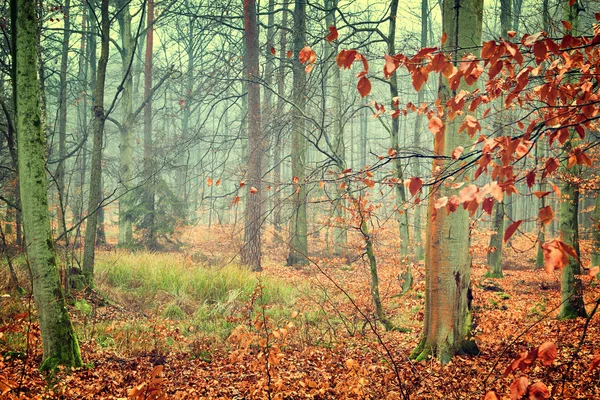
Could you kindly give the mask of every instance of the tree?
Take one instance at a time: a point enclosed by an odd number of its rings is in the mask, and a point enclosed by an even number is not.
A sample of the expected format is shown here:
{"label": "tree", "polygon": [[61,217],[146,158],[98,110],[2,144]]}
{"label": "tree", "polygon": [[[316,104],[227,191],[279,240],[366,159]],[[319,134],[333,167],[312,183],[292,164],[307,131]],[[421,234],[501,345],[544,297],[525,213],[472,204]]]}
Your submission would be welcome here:
{"label": "tree", "polygon": [[144,227],[146,231],[145,238],[146,245],[152,248],[155,246],[155,183],[156,179],[153,160],[152,115],[153,50],[154,28],[154,0],[148,0],[147,9],[147,24],[144,75],[144,98],[146,101],[144,108],[144,127],[143,156],[144,170],[146,174],[146,180],[144,198],[145,208]]}
{"label": "tree", "polygon": [[241,255],[243,263],[250,266],[253,271],[261,271],[261,227],[263,219],[262,210],[263,197],[262,178],[263,171],[262,164],[265,149],[264,142],[264,137],[261,133],[261,121],[259,71],[259,50],[256,11],[256,4],[254,0],[244,0],[244,21],[246,46],[245,61],[248,83],[248,150],[247,183],[248,193],[246,200],[244,239],[244,244]]}
{"label": "tree", "polygon": [[59,99],[60,103],[59,122],[59,144],[58,165],[56,171],[56,179],[59,202],[58,207],[59,233],[62,233],[66,228],[66,222],[64,214],[64,209],[66,205],[65,190],[65,175],[66,141],[67,107],[67,75],[70,33],[70,20],[69,16],[70,10],[70,0],[66,0],[64,6],[65,17],[63,18],[64,24],[64,28],[61,59],[60,74],[60,78]]}
{"label": "tree", "polygon": [[[564,243],[574,248],[577,258],[571,256],[567,265],[563,268],[561,280],[561,298],[562,302],[559,317],[565,319],[570,318],[583,317],[587,316],[583,300],[583,289],[581,280],[577,275],[581,274],[580,260],[578,215],[579,211],[579,197],[580,193],[576,183],[576,179],[580,166],[576,165],[569,167],[569,163],[566,159],[563,165],[565,176],[561,191],[560,218],[560,237]],[[578,14],[581,8],[578,1],[563,0],[562,4],[563,10],[563,19],[569,23],[571,29],[565,26],[565,35],[577,34],[578,24]],[[565,142],[564,149],[567,154],[572,153],[576,139],[572,139]],[[575,134],[572,130],[571,136]]]}
{"label": "tree", "polygon": [[[490,238],[489,249],[487,260],[489,270],[486,274],[487,277],[496,278],[503,278],[502,265],[503,239],[505,227],[505,206],[503,201],[496,205],[492,222],[492,229],[494,232]],[[501,0],[500,4],[501,10],[500,14],[501,30],[501,37],[507,38],[508,33],[511,29],[511,18],[512,14],[511,10],[512,4],[512,0]],[[496,125],[497,136],[501,137],[505,136],[505,124],[504,119],[508,113],[507,110],[502,109],[504,102],[504,96],[499,97],[499,106],[498,119]]]}
{"label": "tree", "polygon": [[133,125],[134,121],[133,104],[133,77],[131,69],[133,62],[133,52],[134,44],[131,31],[131,23],[132,19],[131,15],[129,2],[122,0],[119,4],[120,11],[117,16],[118,21],[121,33],[121,56],[123,76],[124,81],[123,86],[123,120],[121,125],[120,156],[120,180],[124,187],[124,192],[119,201],[119,231],[118,242],[119,246],[131,246],[133,239],[133,234],[132,230],[133,222],[132,209],[134,205],[134,196],[131,186],[133,177],[132,173],[133,167]]}
{"label": "tree", "polygon": [[305,135],[305,120],[306,96],[305,92],[306,73],[299,59],[300,54],[305,45],[306,21],[306,0],[295,0],[294,17],[294,39],[293,82],[293,103],[292,160],[292,172],[295,192],[293,196],[289,244],[290,248],[286,263],[291,266],[307,263],[306,257],[308,253],[307,220],[307,186],[305,181],[306,165],[307,141]]}
{"label": "tree", "polygon": [[[408,219],[408,214],[404,207],[406,200],[406,194],[403,185],[396,185],[396,203],[400,242],[400,258],[408,257],[410,246],[410,239]],[[396,54],[395,46],[396,36],[396,24],[398,4],[398,0],[392,0],[390,7],[389,24],[389,32],[387,38],[388,54]],[[393,118],[390,134],[391,140],[391,148],[396,152],[400,151],[399,135],[400,131],[399,118]],[[398,90],[397,75],[395,70],[390,77],[390,91],[391,103],[393,104],[398,97]],[[400,183],[403,181],[403,170],[402,161],[399,157],[394,159],[396,177]]]}
{"label": "tree", "polygon": [[12,0],[13,33],[16,37],[16,45],[14,51],[15,102],[18,138],[18,152],[21,199],[27,253],[31,270],[34,298],[37,309],[43,347],[43,359],[40,369],[45,370],[53,370],[59,365],[70,367],[80,367],[82,363],[78,342],[66,307],[58,272],[58,262],[52,239],[49,216],[45,164],[45,150],[46,141],[43,134],[40,110],[36,55],[37,47],[37,21],[34,0]]}
{"label": "tree", "polygon": [[[436,184],[431,190],[428,202],[428,232],[425,251],[426,289],[424,325],[421,341],[411,355],[420,361],[433,354],[443,363],[447,363],[454,355],[466,352],[472,352],[477,348],[469,338],[471,327],[471,309],[469,237],[469,213],[464,208],[448,214],[442,209],[436,208],[436,202],[440,197],[457,195],[458,190],[443,184]],[[457,64],[464,54],[481,45],[483,0],[445,0],[443,4],[443,33],[447,36],[447,40],[442,46],[442,50],[451,53],[453,63]],[[471,144],[468,135],[459,135],[459,128],[466,117],[462,115],[450,120],[446,111],[441,120],[445,127],[436,132],[434,143],[434,154],[438,156],[450,156],[454,150],[460,146],[466,147]],[[447,80],[440,74],[439,95],[442,105],[459,91],[473,89],[463,80],[455,90],[451,90]],[[457,168],[453,161],[446,158],[434,159],[432,169],[434,176],[449,168]],[[458,172],[459,178],[465,176],[465,172]]]}
{"label": "tree", "polygon": [[110,23],[108,5],[108,0],[102,0],[101,5],[101,25],[100,29],[101,37],[101,45],[100,58],[98,59],[97,76],[94,90],[93,119],[93,136],[91,170],[90,185],[88,205],[88,215],[86,229],[85,244],[83,262],[83,274],[85,284],[89,287],[93,286],[95,254],[98,220],[98,211],[101,206],[102,193],[101,189],[102,185],[102,159],[103,141],[105,120],[104,99],[104,94],[106,74],[109,52],[110,28]]}

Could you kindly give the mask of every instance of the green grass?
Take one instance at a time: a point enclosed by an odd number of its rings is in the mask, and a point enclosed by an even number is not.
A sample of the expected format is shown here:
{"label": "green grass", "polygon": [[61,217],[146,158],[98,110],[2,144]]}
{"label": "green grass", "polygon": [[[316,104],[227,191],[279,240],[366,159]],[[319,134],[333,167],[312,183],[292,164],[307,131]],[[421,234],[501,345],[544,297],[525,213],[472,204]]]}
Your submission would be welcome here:
{"label": "green grass", "polygon": [[[173,324],[179,324],[182,330],[192,335],[202,334],[225,340],[239,323],[235,321],[243,317],[255,294],[254,311],[258,311],[261,305],[266,305],[266,314],[275,322],[289,318],[297,299],[306,289],[297,287],[278,279],[263,275],[259,277],[263,292],[257,295],[258,276],[247,269],[234,265],[223,267],[209,267],[188,262],[183,255],[171,253],[129,252],[100,253],[96,259],[95,274],[95,281],[98,288],[109,299],[132,311],[139,311],[161,317]],[[135,326],[120,326],[116,331],[134,331],[134,335],[140,333]],[[103,339],[104,343],[111,343],[108,337]]]}
{"label": "green grass", "polygon": [[[191,264],[186,261],[183,255],[170,253],[133,252],[135,253],[119,252],[100,254],[97,259],[95,281],[100,288],[112,288],[125,289],[141,296],[176,298],[184,302],[217,304],[231,302],[232,297],[248,299],[253,292],[258,282],[257,275],[246,269],[231,265],[225,267],[213,268]],[[294,287],[264,275],[261,279],[263,288],[262,303],[267,303],[290,304],[298,293]],[[185,312],[187,307],[179,305]]]}

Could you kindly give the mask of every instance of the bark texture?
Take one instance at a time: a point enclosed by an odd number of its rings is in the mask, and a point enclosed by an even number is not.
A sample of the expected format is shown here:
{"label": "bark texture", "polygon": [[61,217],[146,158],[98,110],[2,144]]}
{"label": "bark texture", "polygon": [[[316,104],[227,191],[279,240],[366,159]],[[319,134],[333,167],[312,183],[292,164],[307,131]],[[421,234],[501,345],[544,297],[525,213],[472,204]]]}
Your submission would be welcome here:
{"label": "bark texture", "polygon": [[27,253],[31,269],[34,299],[36,305],[43,346],[42,370],[53,370],[59,365],[70,367],[77,367],[83,365],[76,336],[67,311],[60,283],[56,253],[52,242],[48,205],[45,160],[46,141],[43,133],[40,113],[39,92],[36,64],[36,33],[37,23],[33,0],[20,0],[11,2],[11,7],[16,7],[16,21],[12,21],[16,36],[15,76],[18,143],[19,174],[23,220],[25,232]]}
{"label": "bark texture", "polygon": [[306,106],[305,90],[306,74],[303,66],[298,60],[298,55],[305,45],[306,23],[306,0],[295,0],[294,19],[294,31],[293,89],[293,96],[294,108],[292,113],[293,117],[292,148],[292,174],[296,182],[292,203],[292,211],[289,242],[290,248],[287,260],[287,264],[292,266],[306,263],[308,251],[307,224],[307,187],[305,182],[307,143],[305,135],[305,123],[304,114]]}
{"label": "bark texture", "polygon": [[[421,341],[411,356],[419,361],[431,355],[436,357],[443,363],[449,362],[454,355],[462,353],[472,353],[477,351],[475,343],[470,339],[471,321],[471,309],[469,237],[469,213],[461,207],[455,212],[448,214],[444,208],[436,210],[435,203],[439,197],[456,195],[459,189],[453,189],[442,184],[432,188],[428,204],[428,233],[425,257],[426,279],[425,317]],[[482,28],[483,0],[445,0],[443,6],[443,30],[449,37],[443,49],[451,53],[456,64],[467,50],[480,45]],[[465,115],[450,120],[444,116],[445,131],[436,135],[434,142],[434,154],[450,156],[453,150],[459,146],[467,147],[470,143],[469,136],[457,133]],[[449,171],[461,168],[457,162],[448,159],[434,161],[432,171]],[[440,75],[439,94],[443,105],[453,94],[447,85],[447,79]],[[457,90],[475,90],[462,80]],[[458,172],[457,181],[464,179],[464,172]]]}
{"label": "bark texture", "polygon": [[259,72],[259,52],[256,7],[256,0],[244,0],[244,16],[245,38],[246,44],[245,61],[248,83],[248,147],[247,186],[248,190],[245,213],[244,246],[241,253],[243,264],[250,266],[253,271],[261,271],[261,228],[263,217],[262,159],[266,150],[264,143],[264,137],[261,131],[261,120]]}

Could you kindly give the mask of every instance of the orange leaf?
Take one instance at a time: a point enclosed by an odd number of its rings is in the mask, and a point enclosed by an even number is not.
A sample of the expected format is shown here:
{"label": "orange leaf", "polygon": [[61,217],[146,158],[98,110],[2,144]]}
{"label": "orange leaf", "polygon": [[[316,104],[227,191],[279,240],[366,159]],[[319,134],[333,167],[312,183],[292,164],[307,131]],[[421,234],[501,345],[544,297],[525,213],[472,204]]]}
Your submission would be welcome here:
{"label": "orange leaf", "polygon": [[538,349],[538,356],[541,362],[545,366],[550,366],[556,358],[557,354],[557,349],[554,343],[548,341],[540,345]]}
{"label": "orange leaf", "polygon": [[305,46],[299,53],[299,61],[303,64],[309,63],[313,65],[316,61],[316,53],[309,46]]}
{"label": "orange leaf", "polygon": [[508,38],[514,38],[516,36],[517,32],[513,30],[509,31],[507,31],[507,34]]}
{"label": "orange leaf", "polygon": [[547,225],[552,221],[554,217],[554,213],[551,207],[549,206],[545,206],[539,210],[538,216],[542,224]]}
{"label": "orange leaf", "polygon": [[327,35],[325,39],[330,42],[337,39],[338,37],[338,32],[335,26],[329,26],[328,28],[330,33]]}
{"label": "orange leaf", "polygon": [[459,158],[461,158],[460,157],[464,150],[464,147],[462,146],[458,146],[456,149],[455,148],[451,154],[451,158],[455,160]]}
{"label": "orange leaf", "polygon": [[519,220],[514,222],[505,230],[504,235],[504,241],[505,243],[511,238],[523,221],[524,220]]}
{"label": "orange leaf", "polygon": [[287,59],[288,58],[291,58],[293,53],[292,52],[291,50],[288,50],[286,54]]}
{"label": "orange leaf", "polygon": [[534,191],[533,194],[538,198],[542,198],[553,192],[547,191]]}
{"label": "orange leaf", "polygon": [[411,196],[414,196],[421,188],[423,184],[422,178],[414,177],[410,180],[409,187],[408,186]]}
{"label": "orange leaf", "polygon": [[221,179],[218,179],[215,184],[215,186],[219,186],[221,183]]}
{"label": "orange leaf", "polygon": [[446,42],[448,38],[448,36],[446,32],[444,32],[441,37],[441,43],[443,46]]}
{"label": "orange leaf", "polygon": [[249,192],[252,194],[256,194],[258,191],[258,189],[252,186],[251,188],[250,186]]}
{"label": "orange leaf", "polygon": [[563,26],[567,31],[571,31],[572,29],[572,24],[568,21],[562,20],[561,22]]}
{"label": "orange leaf", "polygon": [[527,377],[523,376],[522,376],[517,379],[511,384],[510,389],[511,400],[517,400],[521,398],[527,391],[528,381]]}
{"label": "orange leaf", "polygon": [[572,248],[564,243],[556,239],[555,239],[541,246],[544,253],[545,270],[549,273],[557,269],[562,269],[568,262],[568,255],[572,255],[575,254],[576,259],[576,254]]}
{"label": "orange leaf", "polygon": [[207,184],[209,187],[213,185],[213,181],[212,178],[209,177],[207,180]]}
{"label": "orange leaf", "polygon": [[367,96],[370,93],[371,89],[371,85],[370,81],[366,76],[362,76],[358,81],[357,85],[357,89],[360,94],[363,98]]}
{"label": "orange leaf", "polygon": [[444,207],[448,202],[448,197],[446,196],[445,196],[438,198],[435,202],[435,206],[434,204],[435,209],[438,209]]}
{"label": "orange leaf", "polygon": [[529,387],[528,392],[529,396],[529,400],[544,400],[549,398],[550,396],[549,391],[547,387],[544,383],[540,382],[536,382]]}
{"label": "orange leaf", "polygon": [[435,116],[431,118],[429,122],[428,127],[431,132],[436,135],[440,133],[443,133],[444,129],[444,125],[442,120],[439,117]]}
{"label": "orange leaf", "polygon": [[491,391],[488,391],[485,396],[484,399],[485,400],[499,400],[499,399],[495,392]]}
{"label": "orange leaf", "polygon": [[600,354],[599,354],[595,356],[590,365],[589,371],[591,371],[596,368],[600,365]]}

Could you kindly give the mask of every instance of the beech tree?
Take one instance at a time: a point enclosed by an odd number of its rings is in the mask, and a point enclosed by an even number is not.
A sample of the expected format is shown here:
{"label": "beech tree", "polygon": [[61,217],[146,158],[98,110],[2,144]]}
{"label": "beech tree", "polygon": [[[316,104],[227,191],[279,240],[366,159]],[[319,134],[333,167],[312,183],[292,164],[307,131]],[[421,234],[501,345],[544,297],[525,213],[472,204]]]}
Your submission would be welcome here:
{"label": "beech tree", "polygon": [[[428,203],[428,232],[425,249],[426,286],[425,316],[421,341],[411,355],[419,361],[431,355],[436,357],[443,363],[447,363],[456,354],[465,352],[472,353],[477,350],[469,336],[471,328],[470,260],[469,249],[469,213],[463,209],[450,214],[437,211],[436,202],[443,196],[451,197],[457,195],[458,191],[441,183],[432,187]],[[457,68],[463,56],[472,48],[480,46],[482,30],[483,0],[465,0],[457,1],[445,0],[443,6],[443,32],[447,38],[441,49],[452,55],[452,62]],[[467,135],[459,135],[459,130],[467,115],[456,116],[451,120],[445,112],[440,121],[445,127],[435,132],[434,147],[434,155],[451,156],[453,151],[460,146],[467,147],[472,143]],[[452,87],[440,74],[439,99],[444,104],[462,90],[475,90],[464,80],[456,87]],[[457,168],[454,162],[445,158],[434,160],[432,170],[434,176],[449,168]],[[458,177],[464,179],[466,172],[459,172]]]}
{"label": "beech tree", "polygon": [[18,134],[18,149],[20,192],[27,253],[31,270],[34,300],[36,305],[43,346],[43,359],[40,369],[45,370],[53,370],[59,365],[70,367],[80,367],[82,363],[78,342],[68,313],[60,283],[57,258],[52,239],[49,216],[45,164],[46,140],[43,132],[40,111],[37,63],[37,20],[34,0],[11,0],[11,7],[13,34],[16,38],[13,50],[16,120],[16,126]]}
{"label": "beech tree", "polygon": [[242,250],[242,262],[250,266],[253,271],[261,271],[261,231],[263,218],[263,191],[262,178],[263,172],[262,161],[265,149],[265,138],[261,131],[261,118],[259,72],[259,52],[256,11],[256,4],[254,0],[244,0],[244,19],[246,50],[245,54],[246,76],[248,80],[248,148],[247,152],[248,156],[247,179],[248,194],[246,198],[246,203],[244,237],[244,246]]}

